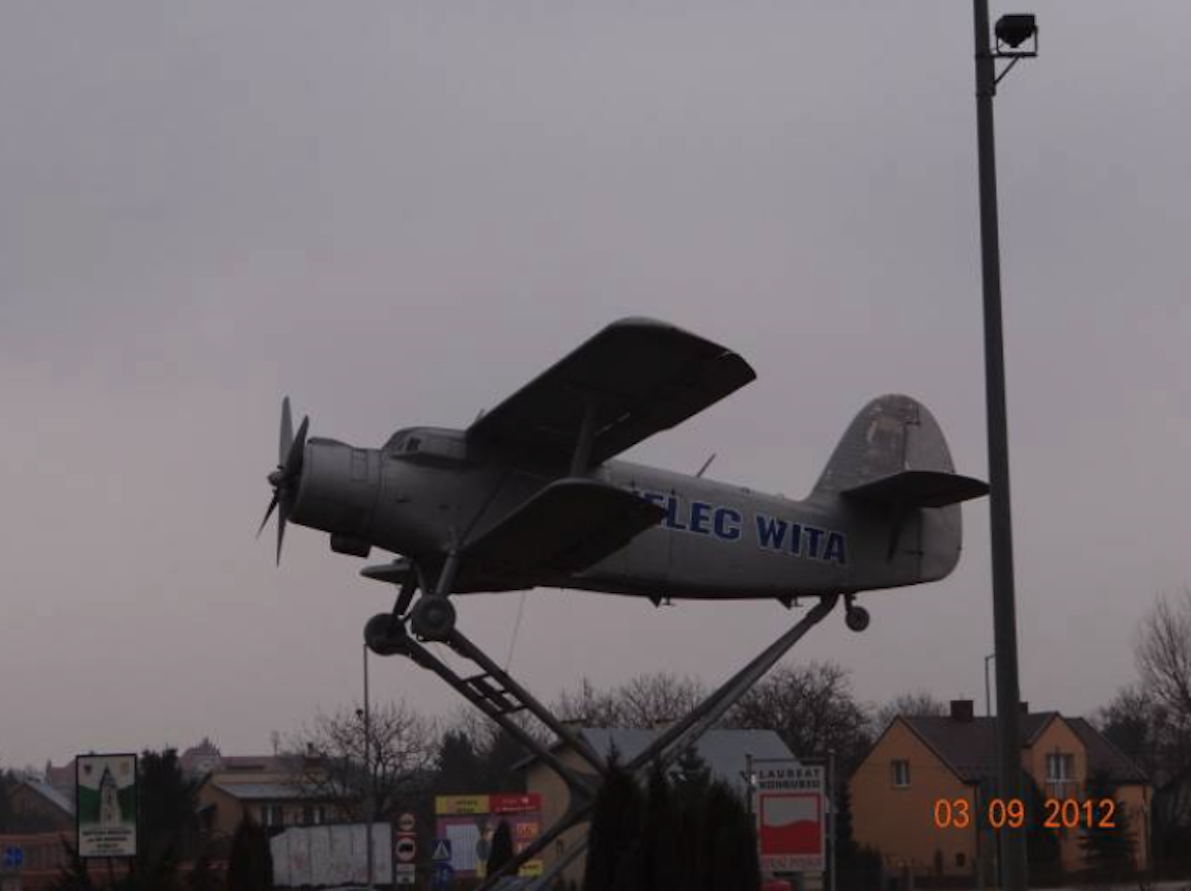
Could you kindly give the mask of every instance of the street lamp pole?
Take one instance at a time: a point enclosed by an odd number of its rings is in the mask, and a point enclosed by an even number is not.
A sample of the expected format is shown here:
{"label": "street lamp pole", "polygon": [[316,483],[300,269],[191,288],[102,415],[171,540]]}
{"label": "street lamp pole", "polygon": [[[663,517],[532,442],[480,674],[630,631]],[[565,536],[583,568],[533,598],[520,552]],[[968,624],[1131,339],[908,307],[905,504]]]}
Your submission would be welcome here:
{"label": "street lamp pole", "polygon": [[992,717],[991,702],[991,692],[989,672],[989,666],[990,660],[995,660],[995,653],[984,656],[984,672],[986,711],[986,717]]}
{"label": "street lamp pole", "polygon": [[[996,663],[997,722],[999,795],[1006,802],[1022,798],[1019,723],[1019,691],[1006,404],[997,205],[993,104],[998,79],[991,42],[988,0],[974,0],[975,63],[985,366],[994,632]],[[1002,887],[1010,891],[1023,891],[1026,887],[1025,834],[1002,828],[1000,850]]]}
{"label": "street lamp pole", "polygon": [[368,661],[368,645],[363,645],[363,673],[364,691],[363,714],[364,736],[364,761],[367,784],[365,814],[367,877],[367,888],[374,888],[374,847],[372,826],[374,817],[374,782],[371,758],[371,736]]}
{"label": "street lamp pole", "polygon": [[835,752],[834,748],[829,748],[827,752],[828,758],[827,783],[828,789],[828,801],[830,820],[828,825],[830,842],[829,879],[829,891],[836,891],[837,885],[837,872],[838,858],[837,854],[838,836],[838,818],[836,788],[836,775]]}

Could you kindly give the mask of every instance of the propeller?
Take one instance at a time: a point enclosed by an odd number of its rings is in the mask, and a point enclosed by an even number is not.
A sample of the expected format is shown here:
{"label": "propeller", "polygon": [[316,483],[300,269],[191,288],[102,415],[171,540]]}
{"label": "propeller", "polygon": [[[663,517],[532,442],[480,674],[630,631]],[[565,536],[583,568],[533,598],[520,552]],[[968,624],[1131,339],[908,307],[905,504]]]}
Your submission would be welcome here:
{"label": "propeller", "polygon": [[275,509],[279,508],[278,519],[277,554],[276,558],[279,565],[284,534],[293,499],[301,474],[304,457],[304,450],[309,421],[309,417],[304,417],[295,436],[293,432],[290,402],[288,396],[283,399],[279,444],[279,456],[277,468],[268,475],[267,480],[274,489],[271,501],[257,533],[258,539]]}

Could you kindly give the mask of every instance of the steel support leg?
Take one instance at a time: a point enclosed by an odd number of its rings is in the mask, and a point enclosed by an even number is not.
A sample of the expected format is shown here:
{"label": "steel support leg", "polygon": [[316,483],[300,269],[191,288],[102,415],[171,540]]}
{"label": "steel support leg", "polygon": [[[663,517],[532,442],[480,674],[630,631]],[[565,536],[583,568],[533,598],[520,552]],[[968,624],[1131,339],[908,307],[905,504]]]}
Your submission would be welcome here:
{"label": "steel support leg", "polygon": [[522,709],[499,691],[474,684],[474,679],[463,678],[412,637],[406,637],[401,654],[407,656],[418,665],[435,673],[466,699],[496,723],[526,749],[541,759],[559,774],[573,794],[589,799],[593,798],[597,785],[588,777],[563,764],[551,750],[543,745],[509,717],[513,713]]}
{"label": "steel support leg", "polygon": [[[606,760],[456,628],[445,642],[459,655],[477,665],[483,673],[470,678],[463,678],[410,636],[399,651],[420,666],[434,672],[560,776],[568,788],[570,802],[566,813],[526,848],[480,885],[477,891],[490,891],[502,877],[513,874],[524,864],[546,848],[563,833],[589,819],[594,807],[595,797],[607,771]],[[836,606],[838,595],[825,596],[806,616],[753,659],[626,765],[630,772],[641,773],[656,759],[664,766],[705,733],[763,677],[812,627],[820,622]],[[583,774],[564,764],[555,753],[510,719],[511,714],[525,709],[557,735],[559,741],[572,748],[596,773]],[[572,846],[545,874],[532,882],[529,889],[541,889],[586,847],[586,838]]]}
{"label": "steel support leg", "polygon": [[[641,773],[657,758],[664,766],[707,731],[785,655],[809,629],[824,619],[836,605],[839,596],[832,595],[823,598],[805,617],[707,697],[681,721],[674,725],[625,766],[630,772]],[[566,815],[530,846],[482,884],[476,891],[489,891],[501,877],[512,874],[564,831],[587,819],[594,807],[594,799],[577,806],[573,801]],[[545,889],[545,875],[529,885],[530,889]],[[559,868],[550,870],[551,877],[559,872]],[[567,860],[578,854],[578,849]]]}
{"label": "steel support leg", "polygon": [[571,846],[549,867],[544,870],[541,876],[535,878],[527,886],[527,891],[543,891],[548,888],[550,882],[577,858],[582,853],[587,849],[588,840],[585,836],[579,839]]}
{"label": "steel support leg", "polygon": [[456,628],[447,642],[455,652],[475,663],[514,697],[536,718],[585,761],[602,777],[606,774],[607,766],[604,756],[593,748],[578,734],[560,720]]}
{"label": "steel support leg", "polygon": [[822,599],[806,616],[705,699],[682,720],[671,726],[661,736],[629,762],[626,766],[630,771],[640,771],[656,758],[661,758],[664,766],[684,748],[693,743],[709,729],[782,658],[809,629],[820,622],[835,607],[839,595],[830,595]]}

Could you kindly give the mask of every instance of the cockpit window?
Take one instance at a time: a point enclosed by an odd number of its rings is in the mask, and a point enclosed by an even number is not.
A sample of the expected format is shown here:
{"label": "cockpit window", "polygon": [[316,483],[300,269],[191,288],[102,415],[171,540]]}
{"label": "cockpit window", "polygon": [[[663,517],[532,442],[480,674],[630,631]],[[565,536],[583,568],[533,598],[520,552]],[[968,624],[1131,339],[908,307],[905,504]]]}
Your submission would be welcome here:
{"label": "cockpit window", "polygon": [[384,449],[391,460],[410,460],[421,463],[451,463],[458,464],[467,460],[466,442],[458,431],[442,430],[429,430],[418,428],[408,428],[392,434]]}

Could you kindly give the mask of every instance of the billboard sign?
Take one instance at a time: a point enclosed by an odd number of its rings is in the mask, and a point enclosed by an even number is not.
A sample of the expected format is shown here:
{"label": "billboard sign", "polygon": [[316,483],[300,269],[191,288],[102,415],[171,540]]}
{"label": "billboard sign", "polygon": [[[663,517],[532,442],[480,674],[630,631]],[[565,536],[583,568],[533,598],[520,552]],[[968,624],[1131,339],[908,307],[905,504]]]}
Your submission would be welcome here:
{"label": "billboard sign", "polygon": [[754,801],[762,869],[770,874],[811,871],[822,871],[825,867],[825,818],[824,767],[803,765],[793,760],[757,760],[753,762],[755,772]]}
{"label": "billboard sign", "polygon": [[[453,875],[462,878],[484,878],[493,832],[502,820],[509,823],[515,853],[519,853],[538,838],[541,830],[541,795],[535,794],[504,794],[457,796],[437,796],[436,801],[436,830],[435,861],[450,865]],[[541,860],[528,861],[518,873],[523,876],[538,874],[542,868]]]}
{"label": "billboard sign", "polygon": [[541,811],[541,797],[539,793],[527,793],[523,794],[494,794],[489,796],[491,813],[504,815],[511,814],[536,813]]}
{"label": "billboard sign", "polygon": [[76,756],[77,802],[76,807],[77,849],[80,857],[135,857],[137,853],[137,760],[136,754],[92,754]]}
{"label": "billboard sign", "polygon": [[484,814],[490,813],[490,795],[450,795],[448,796],[435,796],[435,812],[437,816]]}

